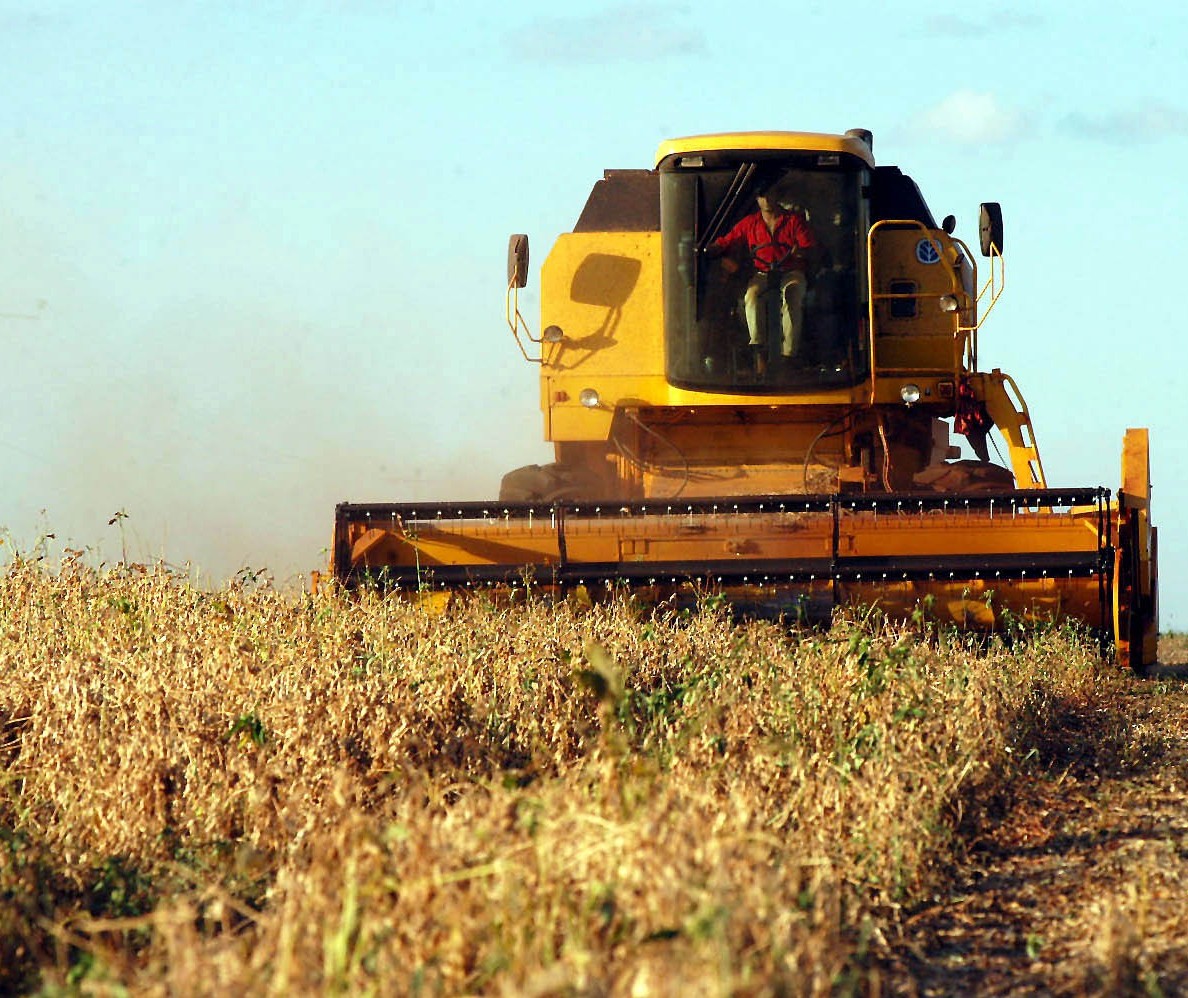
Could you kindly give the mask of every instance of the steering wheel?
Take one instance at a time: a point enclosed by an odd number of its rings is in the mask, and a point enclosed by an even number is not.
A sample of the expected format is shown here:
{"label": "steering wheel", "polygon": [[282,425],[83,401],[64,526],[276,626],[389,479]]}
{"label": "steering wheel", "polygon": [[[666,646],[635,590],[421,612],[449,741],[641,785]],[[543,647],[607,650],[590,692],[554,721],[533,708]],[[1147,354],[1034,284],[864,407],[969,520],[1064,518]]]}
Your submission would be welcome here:
{"label": "steering wheel", "polygon": [[760,259],[759,251],[770,249],[774,247],[778,248],[780,244],[772,242],[749,247],[749,252],[752,265],[757,272],[772,272],[781,270],[786,262],[798,253],[800,247],[796,246],[789,247],[783,254],[774,260]]}

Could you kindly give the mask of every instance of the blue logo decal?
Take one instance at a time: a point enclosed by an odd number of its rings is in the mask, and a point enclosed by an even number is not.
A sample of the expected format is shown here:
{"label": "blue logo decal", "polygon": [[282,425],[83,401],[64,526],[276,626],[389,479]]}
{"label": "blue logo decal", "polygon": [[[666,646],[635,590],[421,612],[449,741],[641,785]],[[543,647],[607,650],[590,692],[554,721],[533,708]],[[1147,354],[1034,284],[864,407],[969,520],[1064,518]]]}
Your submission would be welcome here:
{"label": "blue logo decal", "polygon": [[941,258],[940,250],[936,243],[930,239],[921,239],[916,245],[915,252],[917,260],[922,264],[931,265],[939,263]]}

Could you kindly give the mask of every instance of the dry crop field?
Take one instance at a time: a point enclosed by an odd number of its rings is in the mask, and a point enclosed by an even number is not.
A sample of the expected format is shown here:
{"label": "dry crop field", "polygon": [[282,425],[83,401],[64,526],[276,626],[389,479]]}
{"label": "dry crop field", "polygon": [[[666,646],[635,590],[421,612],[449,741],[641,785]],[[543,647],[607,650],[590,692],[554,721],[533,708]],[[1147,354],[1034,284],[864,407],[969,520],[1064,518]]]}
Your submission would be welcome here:
{"label": "dry crop field", "polygon": [[[1125,703],[1132,681],[1102,666],[1091,643],[1068,628],[1042,629],[982,648],[918,622],[895,629],[872,615],[839,619],[827,634],[764,623],[734,624],[713,597],[688,612],[636,608],[625,596],[601,605],[495,605],[478,597],[440,618],[393,599],[288,593],[244,581],[206,592],[162,568],[89,568],[74,560],[52,569],[17,557],[0,578],[0,992],[115,994],[715,995],[913,992],[922,976],[911,965],[911,920],[934,906],[972,843],[1012,814],[1021,787],[1065,769],[1072,738],[1081,756],[1126,770],[1164,752],[1167,732],[1132,722]],[[1095,956],[1077,986],[1157,988],[1161,970],[1135,946]],[[1068,718],[1095,719],[1064,737]]]}

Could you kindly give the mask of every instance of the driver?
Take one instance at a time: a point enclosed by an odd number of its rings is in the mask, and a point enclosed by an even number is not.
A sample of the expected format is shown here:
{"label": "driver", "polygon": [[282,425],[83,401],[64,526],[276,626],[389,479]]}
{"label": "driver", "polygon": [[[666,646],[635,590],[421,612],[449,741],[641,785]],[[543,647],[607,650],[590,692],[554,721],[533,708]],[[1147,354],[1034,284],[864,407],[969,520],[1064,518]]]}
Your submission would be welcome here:
{"label": "driver", "polygon": [[[755,350],[757,373],[763,373],[764,365],[765,324],[760,317],[760,296],[767,288],[774,288],[776,278],[780,289],[782,334],[781,353],[785,359],[791,358],[799,346],[806,284],[806,251],[815,249],[818,243],[805,217],[783,205],[769,189],[756,197],[759,210],[743,218],[728,232],[706,247],[706,255],[710,258],[722,256],[742,246],[747,248],[755,270],[748,283],[744,297],[744,309],[750,344]],[[738,266],[727,260],[726,266],[733,272]]]}

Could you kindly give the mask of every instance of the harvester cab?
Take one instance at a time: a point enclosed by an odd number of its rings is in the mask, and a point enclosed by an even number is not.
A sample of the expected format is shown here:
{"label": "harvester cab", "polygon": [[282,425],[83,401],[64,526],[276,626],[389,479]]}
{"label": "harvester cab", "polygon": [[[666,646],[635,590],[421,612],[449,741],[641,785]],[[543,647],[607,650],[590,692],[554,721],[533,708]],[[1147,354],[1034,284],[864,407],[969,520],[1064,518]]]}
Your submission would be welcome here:
{"label": "harvester cab", "polygon": [[[1153,662],[1156,627],[1155,533],[1150,524],[1146,430],[1126,432],[1122,489],[1116,497],[1103,487],[1049,490],[1026,403],[1008,374],[978,368],[978,333],[1005,287],[1003,219],[997,203],[982,204],[977,235],[984,274],[950,216],[938,226],[915,183],[897,167],[876,165],[869,131],[836,135],[783,132],[706,135],[663,142],[650,169],[610,170],[596,183],[572,231],[559,236],[541,267],[539,336],[519,312],[518,293],[529,281],[528,236],[512,235],[508,249],[507,320],[523,355],[538,366],[545,439],[553,443],[554,461],[505,474],[498,498],[484,503],[340,504],[331,568],[347,586],[365,579],[405,590],[526,585],[557,591],[624,584],[663,599],[709,584],[747,610],[825,618],[840,603],[865,601],[905,615],[927,605],[943,621],[992,629],[1009,613],[1024,618],[1075,617],[1094,627],[1127,665]],[[1001,439],[1006,454],[993,463],[989,443]],[[964,458],[952,435],[965,439],[973,457]]]}
{"label": "harvester cab", "polygon": [[[938,227],[914,183],[894,167],[875,167],[868,131],[841,136],[786,134],[699,137],[662,144],[654,170],[610,171],[596,184],[573,232],[561,236],[542,268],[542,335],[535,345],[514,299],[526,272],[527,236],[512,237],[508,316],[527,357],[538,348],[546,438],[556,446],[554,464],[512,472],[503,482],[502,499],[676,498],[802,492],[907,491],[943,480],[946,486],[1012,488],[1046,484],[1025,405],[1008,377],[977,373],[978,301],[987,315],[1002,290],[1002,223],[998,205],[984,205],[982,243],[991,274],[980,289],[974,256],[948,226]],[[984,443],[993,408],[1002,422],[1012,471],[991,464]],[[954,419],[981,459],[954,467],[946,435]]]}

